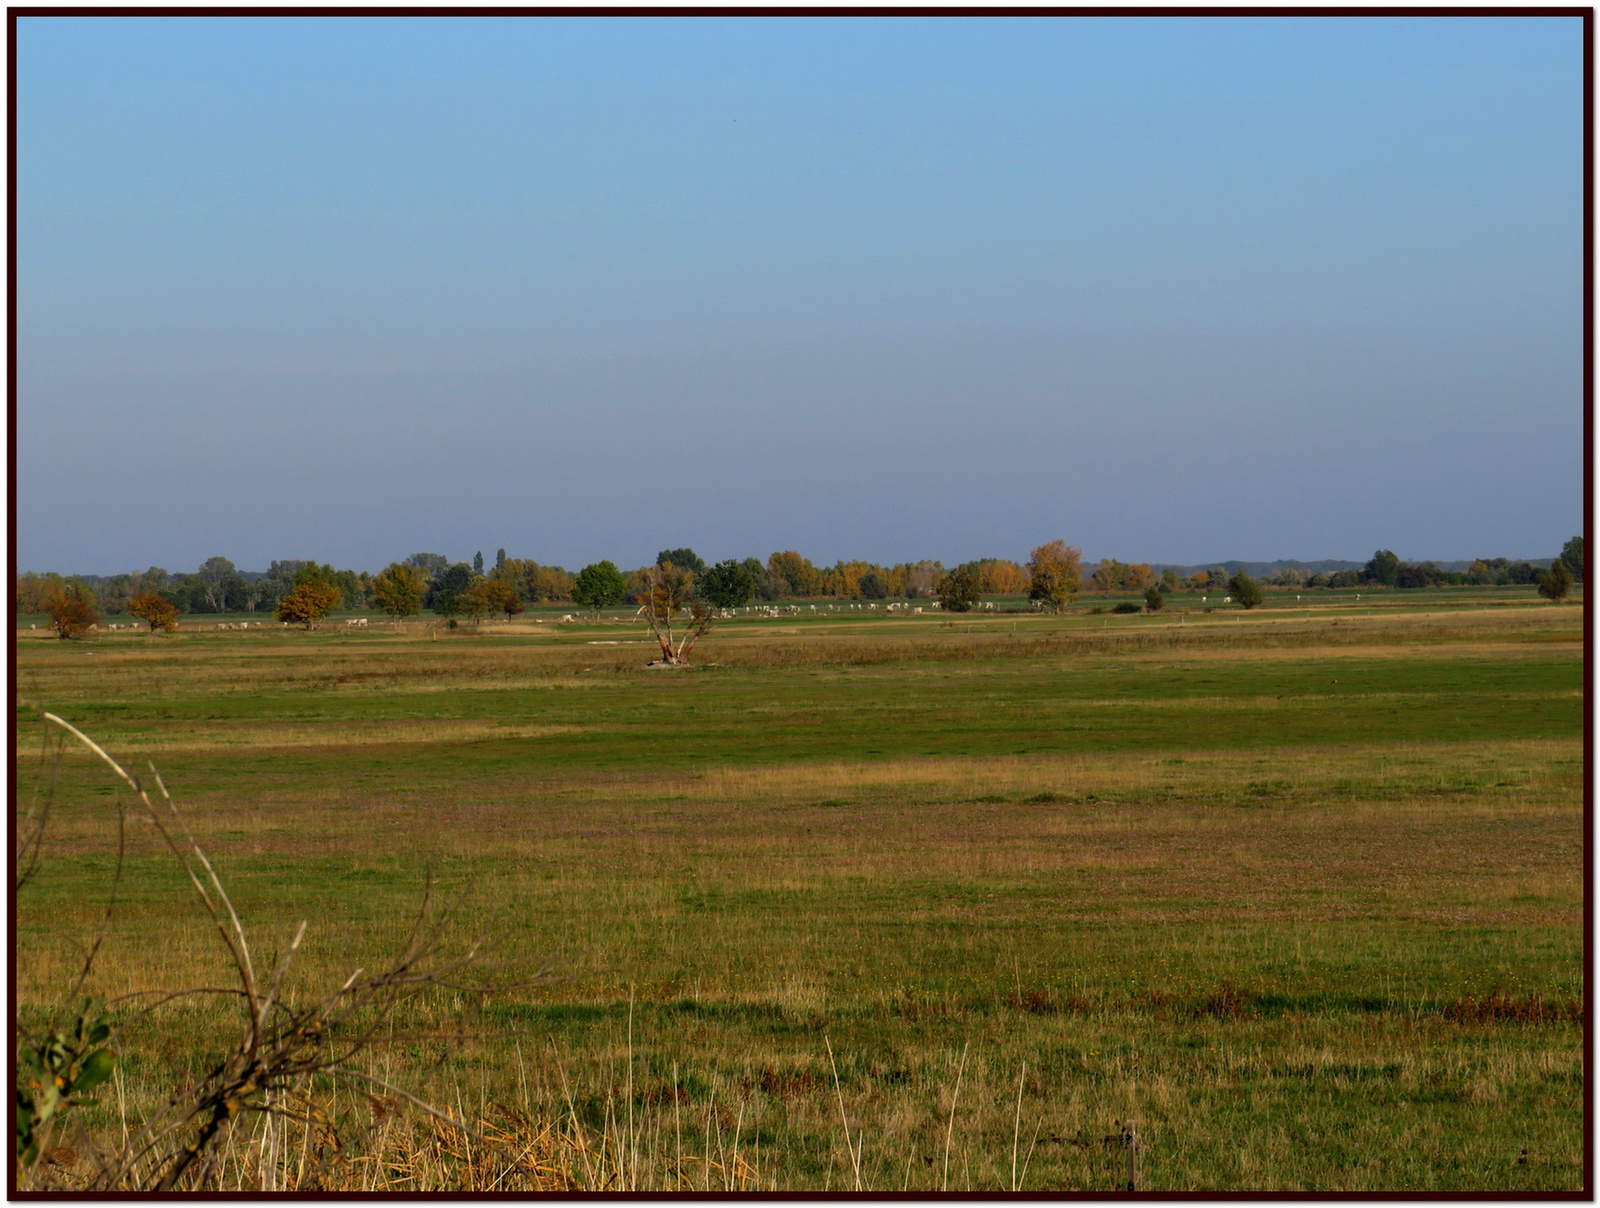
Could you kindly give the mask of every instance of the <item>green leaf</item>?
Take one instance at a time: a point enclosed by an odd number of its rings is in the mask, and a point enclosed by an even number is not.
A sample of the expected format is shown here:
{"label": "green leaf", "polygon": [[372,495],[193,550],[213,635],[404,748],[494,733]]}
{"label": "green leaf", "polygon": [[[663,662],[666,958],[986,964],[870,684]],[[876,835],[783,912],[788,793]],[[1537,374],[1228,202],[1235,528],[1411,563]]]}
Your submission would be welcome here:
{"label": "green leaf", "polygon": [[92,1053],[84,1060],[78,1077],[74,1080],[72,1088],[74,1092],[85,1092],[109,1079],[115,1067],[116,1056],[110,1049],[99,1049]]}
{"label": "green leaf", "polygon": [[97,1044],[105,1040],[110,1034],[111,1029],[109,1025],[103,1022],[98,1022],[90,1031],[88,1037],[89,1044]]}

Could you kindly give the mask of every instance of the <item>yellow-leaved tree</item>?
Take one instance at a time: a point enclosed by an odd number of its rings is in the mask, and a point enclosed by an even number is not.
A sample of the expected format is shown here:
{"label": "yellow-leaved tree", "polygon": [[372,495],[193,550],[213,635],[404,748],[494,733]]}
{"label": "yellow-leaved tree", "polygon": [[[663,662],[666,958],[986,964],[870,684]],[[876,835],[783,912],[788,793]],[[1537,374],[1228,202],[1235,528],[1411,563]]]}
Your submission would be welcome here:
{"label": "yellow-leaved tree", "polygon": [[318,580],[310,580],[296,586],[279,601],[275,616],[281,621],[294,624],[303,624],[309,631],[341,600],[341,594],[337,588],[328,583]]}
{"label": "yellow-leaved tree", "polygon": [[136,596],[128,605],[128,613],[145,621],[149,626],[151,634],[160,631],[175,631],[178,627],[179,610],[163,597],[153,592],[146,592]]}
{"label": "yellow-leaved tree", "polygon": [[1082,585],[1082,556],[1079,548],[1067,546],[1063,540],[1057,539],[1032,549],[1027,567],[1029,574],[1029,596],[1043,606],[1058,612],[1065,608]]}

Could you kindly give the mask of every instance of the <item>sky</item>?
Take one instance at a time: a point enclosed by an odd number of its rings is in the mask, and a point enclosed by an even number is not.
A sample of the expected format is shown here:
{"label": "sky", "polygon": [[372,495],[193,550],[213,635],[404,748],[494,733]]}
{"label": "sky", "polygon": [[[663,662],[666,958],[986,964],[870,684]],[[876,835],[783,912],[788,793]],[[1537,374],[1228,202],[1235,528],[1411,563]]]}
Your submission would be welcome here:
{"label": "sky", "polygon": [[370,571],[419,551],[636,566],[686,544],[710,561],[796,549],[815,561],[1016,558],[1058,536],[1093,558],[1190,564],[1235,559],[1550,557],[1583,525],[1582,22],[1576,17],[277,18],[20,17],[16,53],[16,568],[106,575],[156,565],[183,572],[220,553],[245,570],[302,557]]}

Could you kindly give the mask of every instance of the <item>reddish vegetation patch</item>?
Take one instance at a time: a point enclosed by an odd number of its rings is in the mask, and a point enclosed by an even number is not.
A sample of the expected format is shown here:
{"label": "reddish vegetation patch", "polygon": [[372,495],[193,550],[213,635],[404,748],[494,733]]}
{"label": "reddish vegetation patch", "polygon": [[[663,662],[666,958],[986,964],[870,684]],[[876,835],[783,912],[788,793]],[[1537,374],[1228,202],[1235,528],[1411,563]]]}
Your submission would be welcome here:
{"label": "reddish vegetation patch", "polygon": [[1199,1003],[1196,1008],[1196,1016],[1233,1020],[1250,1017],[1256,1013],[1252,994],[1224,982],[1220,990]]}
{"label": "reddish vegetation patch", "polygon": [[770,1065],[765,1065],[756,1077],[746,1075],[741,1082],[745,1090],[756,1088],[775,1098],[788,1099],[803,1097],[823,1087],[823,1079],[814,1071],[808,1068],[780,1071]]}
{"label": "reddish vegetation patch", "polygon": [[1462,1023],[1488,1023],[1509,1022],[1533,1024],[1583,1023],[1584,1005],[1582,999],[1570,998],[1563,1002],[1550,1002],[1529,994],[1519,998],[1498,989],[1485,996],[1466,995],[1443,1006],[1441,1012],[1445,1018]]}
{"label": "reddish vegetation patch", "polygon": [[1007,1006],[1013,1009],[1036,1015],[1067,1013],[1088,1014],[1093,1008],[1089,1002],[1075,993],[1063,998],[1051,991],[1025,990],[1012,993],[1005,1001]]}

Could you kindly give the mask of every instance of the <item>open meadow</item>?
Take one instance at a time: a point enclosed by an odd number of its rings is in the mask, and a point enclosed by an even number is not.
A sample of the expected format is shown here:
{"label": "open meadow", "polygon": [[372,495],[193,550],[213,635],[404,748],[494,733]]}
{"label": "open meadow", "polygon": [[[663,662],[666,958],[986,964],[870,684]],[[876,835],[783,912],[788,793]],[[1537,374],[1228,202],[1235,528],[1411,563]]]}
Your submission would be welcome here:
{"label": "open meadow", "polygon": [[[541,977],[474,1010],[464,995],[432,990],[405,1009],[403,1039],[365,1055],[371,1070],[473,1125],[458,1131],[373,1088],[322,1076],[306,1084],[321,1124],[283,1126],[266,1151],[260,1116],[242,1117],[217,1177],[231,1186],[1049,1190],[1112,1191],[1126,1180],[1125,1123],[1137,1124],[1139,1189],[1578,1192],[1583,1186],[1584,663],[1582,606],[1546,604],[1530,588],[1282,594],[1249,613],[1179,594],[1158,614],[1042,616],[1016,604],[961,616],[824,610],[724,621],[698,644],[690,669],[652,670],[649,632],[620,614],[568,624],[547,610],[480,628],[333,620],[317,631],[189,625],[170,637],[104,630],[80,643],[18,628],[17,695],[76,724],[131,769],[154,763],[231,894],[263,964],[308,920],[290,995],[328,987],[402,947],[431,872],[455,942],[483,934],[496,977]],[[39,875],[17,898],[16,981],[25,1017],[60,999],[100,923],[116,857],[118,786],[102,763],[70,746],[61,765]],[[130,826],[120,901],[87,991],[106,998],[228,983],[230,966],[179,868],[146,827]],[[221,1054],[239,1030],[232,1000],[179,999],[142,1015],[121,999],[118,1075],[83,1121],[115,1136]],[[15,776],[24,808],[41,776],[38,713],[19,708]],[[78,1154],[39,1170],[66,1187],[91,1173]]]}

